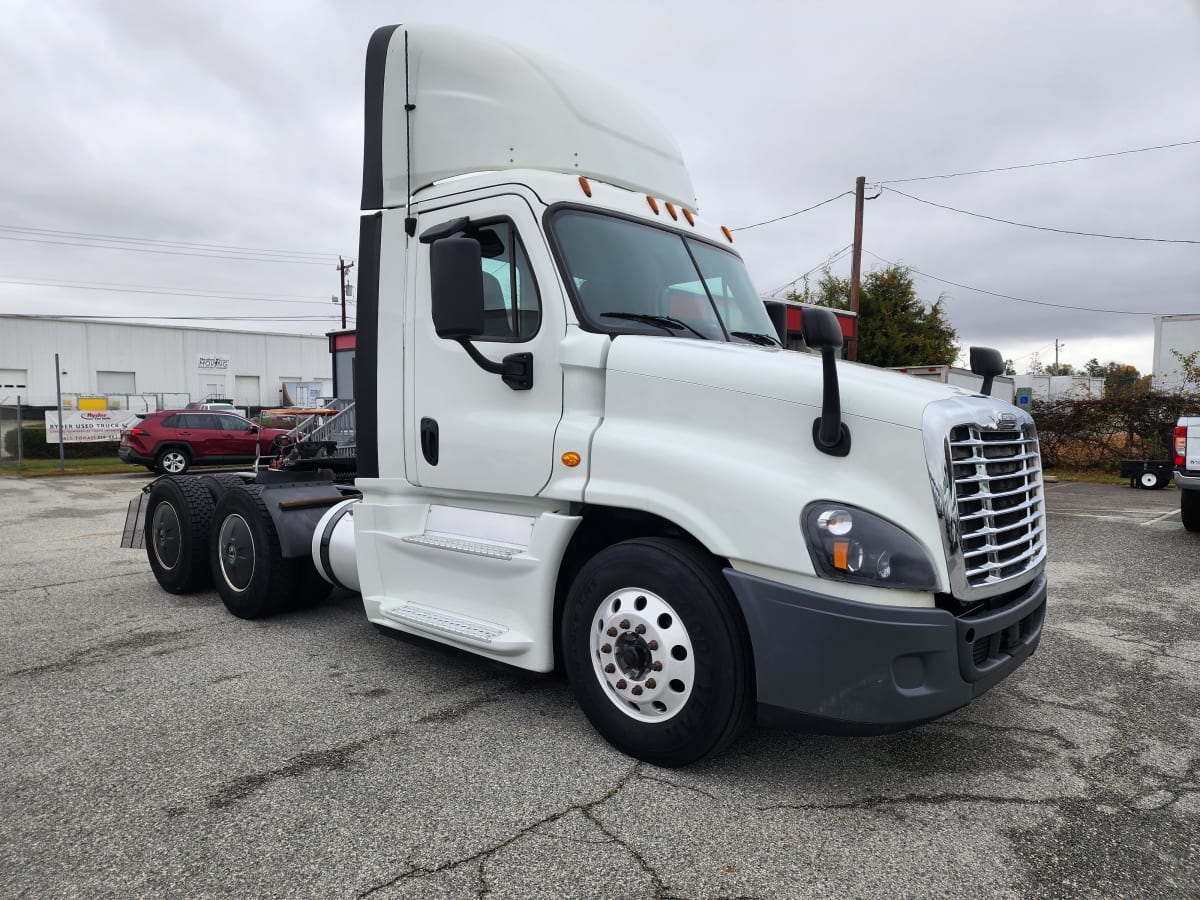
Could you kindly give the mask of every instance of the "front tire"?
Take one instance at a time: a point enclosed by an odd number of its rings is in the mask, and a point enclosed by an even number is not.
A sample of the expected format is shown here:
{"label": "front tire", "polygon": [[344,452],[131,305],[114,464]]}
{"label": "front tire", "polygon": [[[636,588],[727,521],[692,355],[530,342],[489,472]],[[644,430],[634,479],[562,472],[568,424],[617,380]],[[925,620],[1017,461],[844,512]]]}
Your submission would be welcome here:
{"label": "front tire", "polygon": [[749,725],[754,711],[754,677],[748,634],[720,566],[710,554],[682,540],[670,538],[638,538],[604,549],[585,565],[576,578],[566,599],[561,632],[564,664],[576,698],[595,729],[621,752],[657,765],[671,767],[686,765],[723,749]]}
{"label": "front tire", "polygon": [[284,609],[294,595],[304,559],[283,559],[279,538],[273,522],[261,498],[262,486],[251,484],[228,489],[217,501],[213,516],[210,558],[212,579],[227,609],[238,618],[255,619],[272,615]]}
{"label": "front tire", "polygon": [[208,587],[211,581],[207,547],[214,506],[209,493],[191,479],[168,477],[157,480],[151,488],[145,523],[144,543],[149,563],[160,586],[170,593],[181,594],[193,592]]}
{"label": "front tire", "polygon": [[1200,491],[1194,490],[1181,490],[1181,516],[1185,529],[1190,532],[1200,532]]}
{"label": "front tire", "polygon": [[186,450],[179,448],[167,448],[159,452],[156,457],[155,468],[162,475],[180,475],[185,473],[190,465],[190,456]]}

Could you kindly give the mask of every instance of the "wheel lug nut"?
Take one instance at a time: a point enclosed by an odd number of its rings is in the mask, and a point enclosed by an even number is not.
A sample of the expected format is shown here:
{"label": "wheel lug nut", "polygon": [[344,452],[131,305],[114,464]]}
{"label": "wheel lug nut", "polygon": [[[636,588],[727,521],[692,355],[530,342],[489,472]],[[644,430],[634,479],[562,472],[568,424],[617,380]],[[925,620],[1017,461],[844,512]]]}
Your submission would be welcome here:
{"label": "wheel lug nut", "polygon": [[612,648],[610,644],[606,643],[601,647],[601,652],[606,654],[612,652]]}
{"label": "wheel lug nut", "polygon": [[612,662],[603,667],[605,672],[611,674],[615,672],[615,666]]}
{"label": "wheel lug nut", "polygon": [[629,620],[625,619],[619,623],[621,630],[627,630],[630,628],[630,624]]}
{"label": "wheel lug nut", "polygon": [[641,695],[643,692],[643,687],[635,685],[632,689],[632,693],[635,695]]}
{"label": "wheel lug nut", "polygon": [[659,646],[657,640],[651,640],[646,644],[649,650],[653,651],[657,650]]}
{"label": "wheel lug nut", "polygon": [[651,666],[652,671],[661,671],[663,667],[662,663],[659,661],[654,661]]}
{"label": "wheel lug nut", "polygon": [[656,686],[656,680],[653,678],[648,678],[645,683],[645,686],[649,689],[654,689]]}
{"label": "wheel lug nut", "polygon": [[616,627],[609,627],[605,633],[611,637],[615,637],[618,633]]}
{"label": "wheel lug nut", "polygon": [[615,685],[617,689],[622,690],[626,689],[628,683],[623,679],[619,679]]}
{"label": "wheel lug nut", "polygon": [[646,633],[646,628],[644,624],[639,624],[634,628],[635,633],[640,635]]}

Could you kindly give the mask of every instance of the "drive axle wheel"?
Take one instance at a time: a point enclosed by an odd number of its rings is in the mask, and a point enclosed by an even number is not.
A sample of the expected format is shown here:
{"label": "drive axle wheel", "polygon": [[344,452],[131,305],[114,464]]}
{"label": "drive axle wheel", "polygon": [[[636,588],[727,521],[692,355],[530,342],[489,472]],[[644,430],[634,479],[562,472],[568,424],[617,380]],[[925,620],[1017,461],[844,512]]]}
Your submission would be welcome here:
{"label": "drive axle wheel", "polygon": [[229,488],[220,498],[213,512],[212,541],[210,559],[213,582],[228,610],[240,618],[252,619],[272,615],[285,608],[295,592],[303,560],[283,558],[275,526],[261,498],[262,487],[257,484]]}
{"label": "drive axle wheel", "polygon": [[687,542],[672,538],[642,538],[619,543],[600,552],[581,569],[568,595],[562,621],[563,661],[580,707],[599,732],[618,749],[634,757],[662,766],[682,766],[721,750],[744,730],[754,714],[754,678],[747,631],[719,563],[709,554]]}
{"label": "drive axle wheel", "polygon": [[196,591],[210,586],[210,571],[207,562],[209,533],[214,504],[207,491],[189,478],[165,477],[157,480],[151,488],[145,523],[144,543],[150,565],[160,586],[169,592],[179,594]]}

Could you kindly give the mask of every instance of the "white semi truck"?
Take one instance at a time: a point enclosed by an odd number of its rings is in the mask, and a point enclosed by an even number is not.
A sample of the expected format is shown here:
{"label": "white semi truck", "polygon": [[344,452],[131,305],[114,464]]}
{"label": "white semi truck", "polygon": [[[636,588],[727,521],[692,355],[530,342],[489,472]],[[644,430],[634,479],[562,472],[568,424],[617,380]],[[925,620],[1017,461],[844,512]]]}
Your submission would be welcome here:
{"label": "white semi truck", "polygon": [[[215,587],[232,614],[261,617],[340,587],[359,592],[369,621],[537,672],[563,666],[584,713],[606,739],[632,756],[663,765],[683,765],[724,748],[759,714],[834,732],[877,733],[911,727],[965,705],[1014,671],[1038,646],[1046,604],[1046,529],[1037,435],[1027,414],[988,396],[835,360],[841,332],[828,310],[805,312],[805,341],[821,355],[784,351],[727,231],[702,221],[678,147],[643,110],[577,72],[508,44],[436,27],[379,28],[368,44],[356,368],[357,470],[351,486],[322,470],[158,479],[130,506],[126,544],[143,543],[157,580],[170,592]],[[979,353],[983,373],[1000,374],[999,353]]]}

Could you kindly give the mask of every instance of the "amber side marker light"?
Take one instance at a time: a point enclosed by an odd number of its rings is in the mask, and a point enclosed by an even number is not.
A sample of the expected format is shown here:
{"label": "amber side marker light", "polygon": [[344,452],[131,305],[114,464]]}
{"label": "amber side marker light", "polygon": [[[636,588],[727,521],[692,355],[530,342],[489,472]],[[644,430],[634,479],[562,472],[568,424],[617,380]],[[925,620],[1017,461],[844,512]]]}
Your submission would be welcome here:
{"label": "amber side marker light", "polygon": [[584,176],[579,176],[579,183],[584,193],[588,198],[592,198],[592,191],[589,180]]}
{"label": "amber side marker light", "polygon": [[573,451],[569,451],[562,454],[561,460],[564,465],[571,468],[576,467],[581,463],[581,455]]}
{"label": "amber side marker light", "polygon": [[682,208],[683,214],[689,225],[693,226],[695,225],[695,221],[693,213],[687,208]]}
{"label": "amber side marker light", "polygon": [[667,211],[674,220],[678,220],[678,216],[674,205],[670,201],[666,201],[665,206]]}
{"label": "amber side marker light", "polygon": [[655,198],[647,194],[646,199],[648,204],[654,213],[658,215],[660,211],[658,203]]}
{"label": "amber side marker light", "polygon": [[730,230],[727,226],[721,226],[721,230],[728,242],[733,243],[733,238],[732,234]]}

